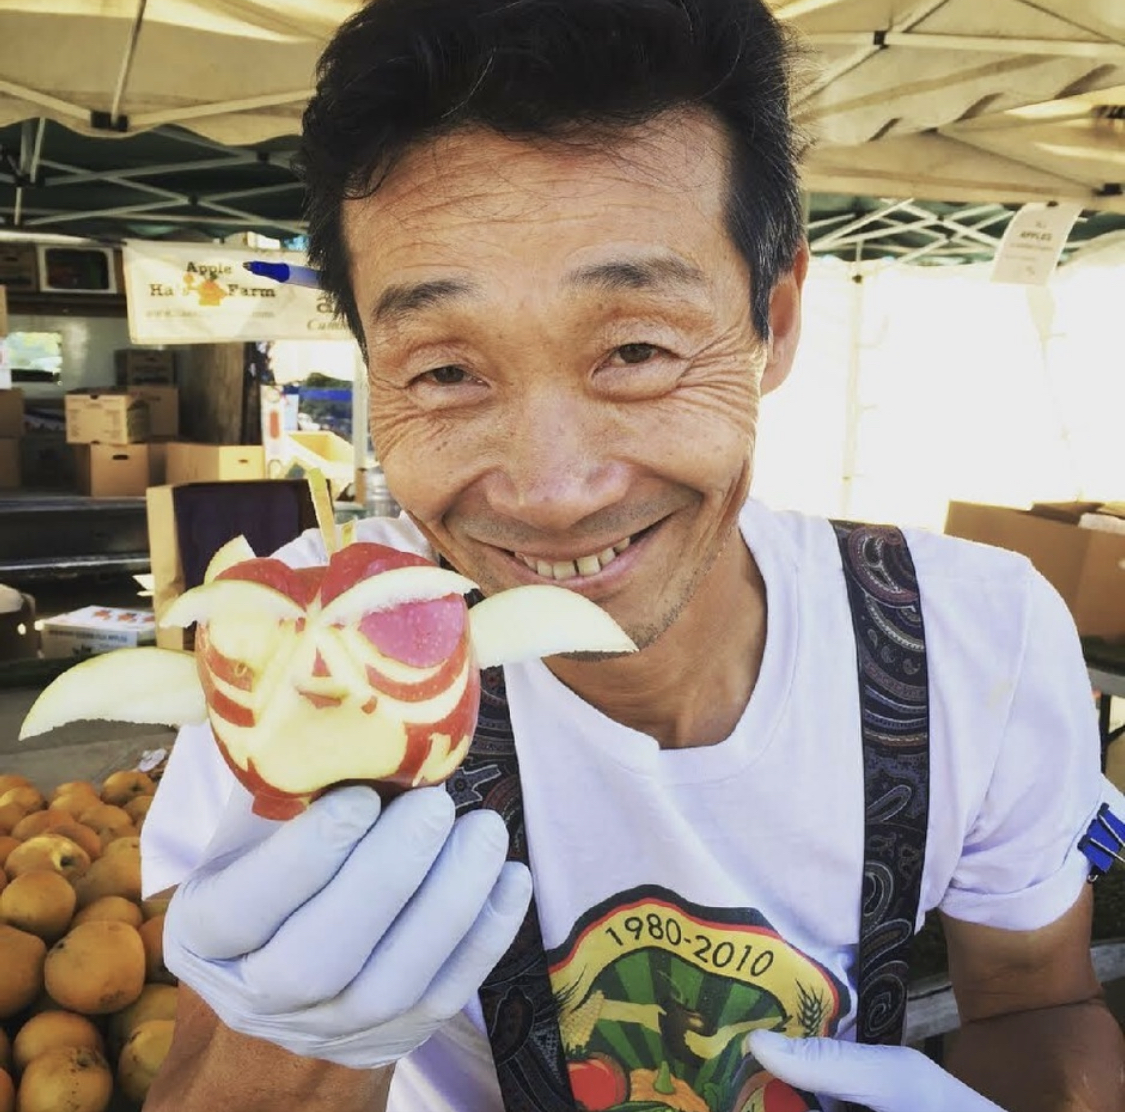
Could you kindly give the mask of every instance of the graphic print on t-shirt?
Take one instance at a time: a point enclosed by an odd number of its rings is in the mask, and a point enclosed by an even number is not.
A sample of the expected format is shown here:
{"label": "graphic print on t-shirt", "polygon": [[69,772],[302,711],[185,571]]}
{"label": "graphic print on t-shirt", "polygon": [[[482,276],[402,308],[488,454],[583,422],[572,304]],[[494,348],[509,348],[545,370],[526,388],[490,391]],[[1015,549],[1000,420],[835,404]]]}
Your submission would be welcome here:
{"label": "graphic print on t-shirt", "polygon": [[819,1107],[812,1094],[799,1093],[768,1073],[743,1049],[747,1034],[758,1028],[778,1031],[793,1037],[831,1036],[850,1006],[848,989],[825,968],[786,942],[757,910],[699,907],[658,886],[644,886],[613,896],[582,915],[565,943],[548,953],[552,988],[559,1005],[559,1021],[572,1089],[579,1109],[591,1112],[815,1112]]}

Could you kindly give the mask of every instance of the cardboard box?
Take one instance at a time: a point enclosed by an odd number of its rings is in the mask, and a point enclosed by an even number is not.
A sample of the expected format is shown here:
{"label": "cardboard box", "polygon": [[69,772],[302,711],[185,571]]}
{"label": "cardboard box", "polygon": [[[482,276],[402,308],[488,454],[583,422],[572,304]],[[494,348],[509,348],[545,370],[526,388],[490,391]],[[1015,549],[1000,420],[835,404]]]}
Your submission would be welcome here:
{"label": "cardboard box", "polygon": [[258,480],[266,478],[264,454],[261,445],[213,445],[174,441],[167,444],[166,463],[166,482],[171,485],[187,483],[244,480]]}
{"label": "cardboard box", "polygon": [[11,598],[0,600],[6,607],[13,602],[19,603],[15,609],[3,609],[0,613],[0,662],[36,657],[39,649],[39,633],[35,626],[36,602],[32,595],[15,591],[11,588],[4,588],[2,593],[10,593]]}
{"label": "cardboard box", "polygon": [[38,288],[37,258],[34,244],[21,242],[0,242],[0,284],[8,287],[9,293],[20,291],[35,292]]}
{"label": "cardboard box", "polygon": [[21,485],[21,473],[20,440],[15,438],[0,438],[0,490],[18,489]]}
{"label": "cardboard box", "polygon": [[166,481],[167,467],[167,451],[170,440],[166,439],[151,440],[147,443],[149,460],[149,486],[156,486],[164,485]]}
{"label": "cardboard box", "polygon": [[93,497],[143,497],[149,484],[150,472],[148,444],[113,445],[105,444],[82,444],[75,447],[77,485],[80,492]]}
{"label": "cardboard box", "polygon": [[948,508],[945,530],[947,534],[1001,547],[1026,555],[1062,596],[1070,610],[1080,635],[1113,639],[1125,636],[1125,535],[1085,528],[1026,510],[952,501]]}
{"label": "cardboard box", "polygon": [[175,438],[179,432],[179,390],[175,385],[152,385],[131,386],[126,388],[129,394],[142,400],[148,405],[149,419],[149,437]]}
{"label": "cardboard box", "polygon": [[18,438],[24,434],[24,402],[22,390],[17,389],[1,389],[0,394],[0,438]]}
{"label": "cardboard box", "polygon": [[173,351],[167,350],[132,348],[115,351],[115,371],[116,381],[119,386],[148,385],[175,385],[175,365]]}
{"label": "cardboard box", "polygon": [[128,610],[108,607],[88,606],[81,609],[42,621],[41,638],[43,655],[48,658],[82,657],[119,649],[155,643],[155,619],[153,610]]}
{"label": "cardboard box", "polygon": [[125,392],[109,393],[90,391],[72,391],[65,395],[66,439],[71,444],[90,444],[95,443],[121,445],[145,441],[149,434],[149,412],[147,404],[139,398]]}

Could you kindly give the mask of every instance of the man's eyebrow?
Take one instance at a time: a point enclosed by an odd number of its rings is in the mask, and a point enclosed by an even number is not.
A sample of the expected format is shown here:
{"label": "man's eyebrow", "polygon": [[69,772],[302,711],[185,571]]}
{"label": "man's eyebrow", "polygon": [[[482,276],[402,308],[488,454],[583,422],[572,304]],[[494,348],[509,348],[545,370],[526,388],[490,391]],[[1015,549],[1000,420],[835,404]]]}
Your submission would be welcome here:
{"label": "man's eyebrow", "polygon": [[456,279],[440,279],[423,282],[394,284],[386,288],[377,301],[371,314],[371,322],[377,326],[396,323],[420,311],[437,306],[446,301],[466,296],[475,292],[475,286],[467,281]]}
{"label": "man's eyebrow", "polygon": [[701,269],[676,255],[662,254],[633,258],[612,259],[582,267],[568,274],[565,280],[567,285],[596,287],[609,292],[628,290],[654,290],[664,287],[702,287],[707,285],[707,277]]}
{"label": "man's eyebrow", "polygon": [[[660,254],[630,258],[613,259],[581,267],[569,273],[564,279],[565,285],[599,288],[607,292],[630,290],[656,290],[662,287],[704,287],[708,279],[702,270],[676,255]],[[415,314],[453,300],[475,294],[479,288],[473,283],[462,279],[436,279],[417,283],[398,283],[387,287],[377,300],[370,318],[376,327],[399,323]]]}

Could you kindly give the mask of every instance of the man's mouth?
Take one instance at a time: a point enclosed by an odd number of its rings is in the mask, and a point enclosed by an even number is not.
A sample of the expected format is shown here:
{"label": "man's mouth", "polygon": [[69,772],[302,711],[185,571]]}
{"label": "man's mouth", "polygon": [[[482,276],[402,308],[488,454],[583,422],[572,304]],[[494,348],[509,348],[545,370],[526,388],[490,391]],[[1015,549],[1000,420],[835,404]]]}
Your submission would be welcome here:
{"label": "man's mouth", "polygon": [[635,539],[643,535],[639,533],[634,537],[627,537],[596,552],[590,553],[574,559],[562,560],[551,560],[516,552],[511,553],[526,566],[542,578],[561,581],[583,576],[592,576],[603,570],[629,548]]}

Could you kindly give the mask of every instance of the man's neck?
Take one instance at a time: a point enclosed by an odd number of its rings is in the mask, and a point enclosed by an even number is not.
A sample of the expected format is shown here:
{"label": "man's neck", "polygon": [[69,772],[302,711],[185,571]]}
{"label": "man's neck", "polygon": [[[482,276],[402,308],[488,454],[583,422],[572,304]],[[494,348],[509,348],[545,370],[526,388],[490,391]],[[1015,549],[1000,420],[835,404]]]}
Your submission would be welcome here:
{"label": "man's neck", "polygon": [[549,664],[556,677],[589,703],[615,721],[655,738],[662,748],[686,748],[716,744],[730,735],[743,714],[759,675],[766,639],[766,591],[759,569],[741,537],[736,536],[700,584],[684,612],[660,638],[637,655],[600,662],[584,662],[558,658]]}

